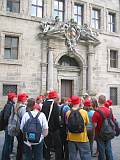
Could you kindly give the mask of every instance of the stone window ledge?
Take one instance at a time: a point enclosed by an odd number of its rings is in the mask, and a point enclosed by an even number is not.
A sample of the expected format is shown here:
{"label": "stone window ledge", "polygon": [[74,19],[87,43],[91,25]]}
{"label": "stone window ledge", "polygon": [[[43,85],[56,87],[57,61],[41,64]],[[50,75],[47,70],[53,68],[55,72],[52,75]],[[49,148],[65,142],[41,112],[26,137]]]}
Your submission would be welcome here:
{"label": "stone window ledge", "polygon": [[120,73],[120,68],[113,68],[109,67],[108,70],[108,72],[113,72]]}
{"label": "stone window ledge", "polygon": [[17,65],[22,66],[22,62],[19,60],[14,60],[10,59],[12,60],[5,59],[4,60],[0,60],[0,64],[13,65]]}

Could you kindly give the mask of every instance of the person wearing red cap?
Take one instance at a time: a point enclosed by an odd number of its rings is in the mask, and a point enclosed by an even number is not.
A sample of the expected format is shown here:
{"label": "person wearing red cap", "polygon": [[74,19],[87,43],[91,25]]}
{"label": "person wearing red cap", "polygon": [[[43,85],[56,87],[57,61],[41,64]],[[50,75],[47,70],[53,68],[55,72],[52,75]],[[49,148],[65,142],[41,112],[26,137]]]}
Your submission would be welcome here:
{"label": "person wearing red cap", "polygon": [[92,117],[95,111],[93,109],[92,105],[91,100],[87,99],[84,101],[84,105],[83,109],[87,111],[88,114],[89,122],[87,126],[87,133],[90,145],[91,154],[93,157],[93,149],[94,135],[95,131],[94,133],[94,127],[92,121]]}
{"label": "person wearing red cap", "polygon": [[89,122],[88,115],[86,111],[80,108],[81,100],[78,96],[72,96],[71,98],[71,102],[73,106],[71,110],[66,113],[68,121],[68,124],[67,125],[69,126],[69,118],[72,113],[72,112],[77,111],[75,112],[79,112],[80,116],[82,117],[83,123],[83,128],[82,132],[76,133],[69,130],[69,128],[68,129],[68,133],[67,137],[69,150],[69,160],[75,160],[77,156],[79,150],[80,159],[81,158],[83,160],[91,160],[91,156],[89,142],[87,135],[87,131],[86,126],[87,126]]}
{"label": "person wearing red cap", "polygon": [[34,154],[34,160],[43,160],[43,141],[45,136],[47,136],[48,132],[48,123],[46,117],[44,113],[40,112],[41,110],[40,106],[38,105],[40,104],[35,104],[35,102],[33,98],[32,98],[28,100],[32,102],[31,104],[30,102],[30,105],[28,107],[29,112],[26,112],[23,116],[21,123],[21,126],[20,127],[24,134],[24,127],[26,123],[30,118],[30,114],[34,117],[38,116],[38,121],[39,119],[42,129],[42,131],[41,136],[38,143],[34,143],[34,144],[25,139],[24,142],[24,149],[25,159],[28,160],[32,160]]}
{"label": "person wearing red cap", "polygon": [[[26,112],[26,105],[28,97],[28,94],[26,93],[22,93],[18,94],[18,99],[17,104],[16,111],[20,119],[21,122],[23,116]],[[17,151],[16,160],[22,160],[23,158],[23,143],[24,145],[23,140],[23,135],[21,131],[20,133],[17,137],[18,143],[17,147]]]}
{"label": "person wearing red cap", "polygon": [[36,103],[39,104],[39,105],[42,110],[43,100],[44,96],[41,95],[36,98]]}
{"label": "person wearing red cap", "polygon": [[[105,159],[109,160],[113,160],[113,157],[111,143],[111,139],[107,140],[103,140],[100,136],[100,130],[102,126],[103,122],[104,121],[102,115],[97,111],[101,111],[107,119],[108,118],[110,117],[110,113],[111,113],[110,109],[107,107],[105,107],[106,97],[104,95],[100,95],[98,99],[99,106],[94,113],[92,119],[92,121],[95,127],[95,131],[97,144],[97,148],[99,153],[98,156],[98,160],[102,160]],[[113,116],[112,119],[113,121]],[[106,105],[108,106],[108,104]]]}
{"label": "person wearing red cap", "polygon": [[50,160],[51,158],[50,159],[51,143],[52,145],[54,141],[55,158],[55,160],[62,160],[62,150],[60,137],[59,130],[59,111],[58,102],[57,102],[59,98],[58,93],[55,91],[53,90],[48,92],[48,99],[47,99],[43,102],[42,111],[46,116],[48,121],[49,131],[48,135],[45,139],[46,148],[45,146],[44,151],[44,156],[45,160]]}
{"label": "person wearing red cap", "polygon": [[8,132],[8,127],[7,129],[8,125],[9,118],[10,116],[12,111],[15,107],[16,102],[17,98],[17,97],[16,93],[12,92],[10,92],[6,95],[8,96],[7,104],[6,102],[5,106],[3,110],[4,111],[4,115],[5,131],[5,138],[3,147],[1,160],[10,160],[10,155],[12,151],[13,146],[13,142],[14,138],[9,135]]}

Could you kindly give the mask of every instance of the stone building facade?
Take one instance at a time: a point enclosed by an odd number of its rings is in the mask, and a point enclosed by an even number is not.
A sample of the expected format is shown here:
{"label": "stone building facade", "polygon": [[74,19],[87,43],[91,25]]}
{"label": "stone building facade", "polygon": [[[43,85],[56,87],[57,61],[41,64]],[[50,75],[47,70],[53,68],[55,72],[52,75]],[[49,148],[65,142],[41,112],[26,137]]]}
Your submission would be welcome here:
{"label": "stone building facade", "polygon": [[[113,100],[114,105],[120,105],[120,0],[106,0],[102,1],[98,0],[45,0],[1,0],[0,3],[0,102],[2,106],[6,99],[6,94],[9,89],[19,92],[26,92],[33,97],[43,94],[48,90],[53,89],[57,90],[61,96],[70,96],[71,94],[78,95],[82,95],[86,92],[92,95],[103,93],[109,98]],[[76,44],[70,49],[68,43],[66,46],[66,38],[60,27],[54,34],[49,34],[49,27],[47,34],[41,31],[41,22],[45,28],[51,26],[56,30],[55,19],[58,14],[61,24],[70,24],[68,23],[72,18],[80,27],[87,23],[90,33],[97,33],[97,37],[92,40],[85,35],[83,39],[80,37]],[[74,37],[74,33],[69,27],[68,37],[72,46],[73,40],[70,34]],[[98,43],[95,41],[98,40]]]}

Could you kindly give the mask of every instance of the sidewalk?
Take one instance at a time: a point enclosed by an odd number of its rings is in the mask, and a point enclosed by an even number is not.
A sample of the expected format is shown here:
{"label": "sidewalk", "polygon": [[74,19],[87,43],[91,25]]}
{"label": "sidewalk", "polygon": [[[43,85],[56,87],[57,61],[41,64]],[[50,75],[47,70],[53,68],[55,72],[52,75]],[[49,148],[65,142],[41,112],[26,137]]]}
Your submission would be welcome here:
{"label": "sidewalk", "polygon": [[[120,135],[119,137],[115,137],[112,141],[112,146],[113,152],[114,160],[120,160]],[[2,150],[4,139],[4,132],[0,132],[0,149],[1,147],[0,152],[0,159],[1,157]],[[16,151],[16,149],[17,141],[15,137],[14,151],[15,153]],[[11,160],[15,160],[15,156],[14,154],[11,158]],[[94,143],[94,149],[96,152],[96,145],[95,144],[97,143]],[[92,160],[97,160],[97,158],[92,158]],[[79,158],[75,160],[81,160]]]}

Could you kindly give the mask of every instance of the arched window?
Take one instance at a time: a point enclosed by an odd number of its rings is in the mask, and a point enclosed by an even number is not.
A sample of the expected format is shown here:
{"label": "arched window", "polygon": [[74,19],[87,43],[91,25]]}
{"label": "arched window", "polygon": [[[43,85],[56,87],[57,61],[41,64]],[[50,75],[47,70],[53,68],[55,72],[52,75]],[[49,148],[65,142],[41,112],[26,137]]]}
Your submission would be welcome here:
{"label": "arched window", "polygon": [[73,58],[70,57],[66,55],[65,55],[62,57],[61,58],[58,63],[62,66],[75,66],[79,67],[79,65],[77,61]]}

